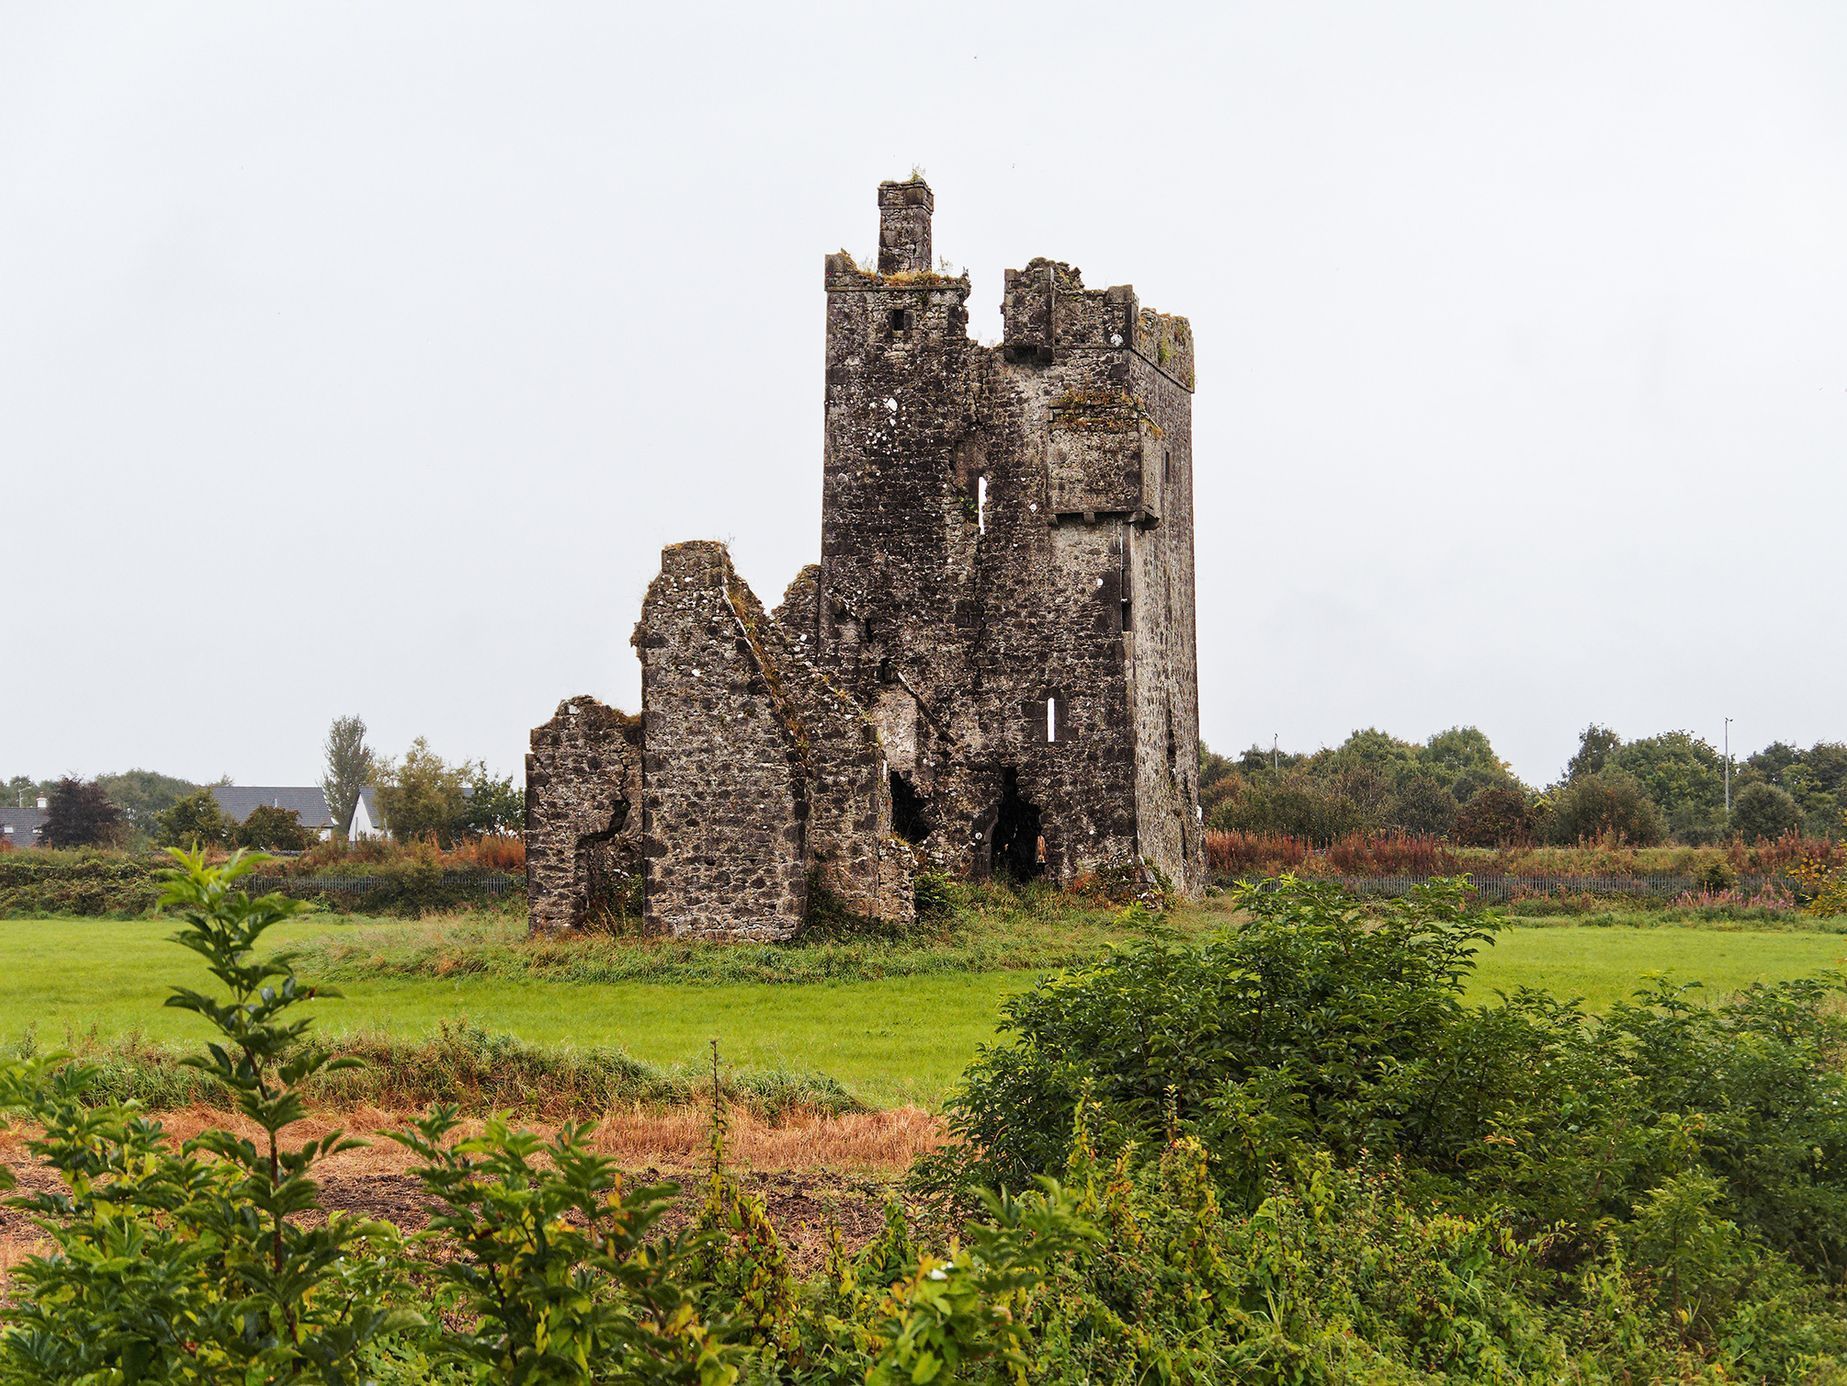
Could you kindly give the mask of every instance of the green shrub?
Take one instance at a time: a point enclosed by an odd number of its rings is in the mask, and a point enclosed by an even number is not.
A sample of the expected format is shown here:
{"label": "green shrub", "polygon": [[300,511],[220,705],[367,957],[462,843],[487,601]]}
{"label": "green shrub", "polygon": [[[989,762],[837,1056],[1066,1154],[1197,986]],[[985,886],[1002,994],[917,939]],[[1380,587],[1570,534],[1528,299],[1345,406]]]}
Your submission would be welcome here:
{"label": "green shrub", "polygon": [[200,788],[178,799],[157,815],[154,824],[156,838],[163,845],[195,848],[227,845],[236,826],[225,815],[210,788]]}
{"label": "green shrub", "polygon": [[[1284,1336],[1299,1347],[1350,1324],[1393,1365],[1474,1377],[1591,1358],[1612,1374],[1681,1375],[1681,1357],[1776,1381],[1847,1353],[1838,1289],[1847,1258],[1847,1029],[1839,977],[1753,987],[1719,1007],[1694,1006],[1685,988],[1656,980],[1597,1023],[1575,1005],[1526,991],[1481,1009],[1461,1005],[1461,989],[1483,935],[1454,884],[1423,888],[1414,898],[1360,906],[1326,885],[1287,881],[1241,894],[1252,923],[1196,949],[1165,942],[1109,958],[1008,1003],[1002,1042],[982,1052],[949,1111],[960,1141],[919,1169],[920,1190],[954,1205],[960,1190],[993,1183],[1020,1188],[1041,1171],[1088,1162],[1090,1147],[1117,1152],[1116,1185],[1161,1182],[1139,1151],[1191,1150],[1223,1205],[1231,1253],[1287,1212],[1297,1230],[1280,1249],[1317,1288],[1285,1298],[1300,1314]],[[1615,1289],[1614,1319],[1588,1335],[1581,1314]],[[1433,1285],[1473,1286],[1467,1303],[1427,1304]],[[1369,1377],[1387,1367],[1348,1359],[1347,1369]],[[1368,1264],[1391,1272],[1345,1279]],[[1318,1202],[1341,1210],[1303,1217]]]}
{"label": "green shrub", "polygon": [[1639,779],[1623,770],[1607,770],[1575,777],[1552,797],[1546,825],[1548,839],[1557,846],[1606,839],[1633,846],[1648,847],[1663,842],[1668,832],[1664,816]]}
{"label": "green shrub", "polygon": [[426,1360],[465,1368],[478,1382],[735,1382],[742,1353],[703,1320],[693,1293],[692,1243],[686,1238],[650,1239],[676,1188],[670,1185],[627,1188],[612,1162],[587,1149],[588,1127],[568,1125],[549,1141],[491,1119],[480,1135],[454,1141],[455,1113],[439,1109],[397,1138],[424,1162],[416,1173],[427,1195],[441,1209],[418,1239],[435,1251],[432,1272],[464,1326],[432,1337]]}
{"label": "green shrub", "polygon": [[916,918],[924,922],[939,922],[952,916],[956,910],[958,899],[956,884],[945,874],[939,871],[924,870],[917,872],[914,883],[914,902]]}
{"label": "green shrub", "polygon": [[237,846],[249,849],[299,852],[306,849],[315,839],[313,834],[301,824],[298,813],[272,804],[261,804],[253,808],[244,820],[231,829],[230,838]]}
{"label": "green shrub", "polygon": [[1250,776],[1212,809],[1207,823],[1212,829],[1227,832],[1298,837],[1319,845],[1350,833],[1369,831],[1380,826],[1380,816],[1354,797],[1346,783],[1332,783],[1300,770]]}
{"label": "green shrub", "polygon": [[1775,840],[1787,834],[1800,831],[1804,824],[1804,815],[1793,797],[1780,787],[1765,783],[1756,783],[1745,786],[1736,797],[1730,822],[1732,831],[1745,842],[1752,843]]}
{"label": "green shrub", "polygon": [[1456,817],[1455,833],[1458,843],[1469,846],[1494,847],[1525,845],[1532,841],[1537,827],[1537,818],[1527,794],[1515,785],[1491,784],[1478,789],[1462,805]]}

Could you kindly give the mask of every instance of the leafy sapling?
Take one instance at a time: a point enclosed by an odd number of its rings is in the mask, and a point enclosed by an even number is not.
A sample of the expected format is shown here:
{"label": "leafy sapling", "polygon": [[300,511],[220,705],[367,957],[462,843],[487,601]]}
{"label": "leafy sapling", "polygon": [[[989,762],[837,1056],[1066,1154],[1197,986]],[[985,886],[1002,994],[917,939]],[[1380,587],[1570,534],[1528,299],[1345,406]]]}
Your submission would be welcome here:
{"label": "leafy sapling", "polygon": [[222,866],[209,866],[202,851],[170,850],[177,867],[167,873],[160,904],[183,921],[173,940],[199,954],[227,994],[225,1000],[177,987],[166,1004],[203,1016],[221,1036],[185,1062],[212,1075],[230,1092],[233,1107],[260,1130],[258,1141],[224,1129],[206,1130],[188,1146],[215,1155],[240,1173],[229,1199],[214,1205],[208,1224],[223,1241],[227,1269],[244,1291],[241,1307],[246,1342],[279,1360],[332,1371],[372,1336],[418,1322],[414,1314],[362,1306],[355,1251],[368,1241],[388,1241],[397,1235],[389,1224],[334,1213],[318,1226],[304,1226],[302,1216],[319,1208],[313,1166],[329,1156],[364,1145],[337,1130],[289,1149],[281,1136],[305,1115],[301,1088],[315,1076],[357,1066],[358,1059],[336,1057],[307,1039],[313,1022],[299,1008],[312,998],[338,996],[332,988],[302,985],[289,952],[261,955],[257,948],[267,930],[305,911],[307,905],[274,893],[253,897],[236,885],[264,857],[238,853]]}
{"label": "leafy sapling", "polygon": [[333,1212],[313,1227],[304,1216],[320,1212],[312,1168],[326,1156],[357,1144],[336,1133],[290,1148],[284,1135],[303,1115],[301,1084],[340,1064],[306,1040],[310,1023],[297,1009],[317,992],[296,979],[289,956],[259,956],[262,935],[303,907],[275,894],[252,898],[236,885],[260,858],[239,855],[222,865],[208,865],[202,851],[175,851],[161,900],[184,924],[176,940],[203,956],[224,997],[178,988],[168,1003],[206,1018],[217,1035],[192,1063],[221,1082],[236,1108],[260,1133],[255,1140],[229,1130],[208,1130],[175,1149],[162,1127],[130,1104],[93,1104],[94,1067],[39,1058],[0,1077],[0,1105],[26,1110],[41,1130],[27,1148],[60,1177],[62,1188],[22,1198],[55,1248],[18,1266],[0,1340],[0,1380],[10,1382],[129,1381],[285,1381],[344,1383],[360,1381],[359,1354],[374,1341],[422,1323],[415,1313],[386,1307],[396,1287],[395,1228]]}

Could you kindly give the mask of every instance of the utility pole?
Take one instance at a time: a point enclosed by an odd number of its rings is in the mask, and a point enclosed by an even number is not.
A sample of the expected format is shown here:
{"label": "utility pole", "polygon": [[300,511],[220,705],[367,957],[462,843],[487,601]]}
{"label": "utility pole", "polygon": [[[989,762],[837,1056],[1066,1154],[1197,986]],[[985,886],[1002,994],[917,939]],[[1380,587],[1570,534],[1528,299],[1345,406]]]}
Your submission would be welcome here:
{"label": "utility pole", "polygon": [[1279,772],[1280,764],[1279,739],[1279,733],[1273,733],[1273,773]]}
{"label": "utility pole", "polygon": [[1730,787],[1731,771],[1731,759],[1729,751],[1729,725],[1733,719],[1729,717],[1724,717],[1724,753],[1725,819],[1728,824],[1731,808],[1731,791]]}

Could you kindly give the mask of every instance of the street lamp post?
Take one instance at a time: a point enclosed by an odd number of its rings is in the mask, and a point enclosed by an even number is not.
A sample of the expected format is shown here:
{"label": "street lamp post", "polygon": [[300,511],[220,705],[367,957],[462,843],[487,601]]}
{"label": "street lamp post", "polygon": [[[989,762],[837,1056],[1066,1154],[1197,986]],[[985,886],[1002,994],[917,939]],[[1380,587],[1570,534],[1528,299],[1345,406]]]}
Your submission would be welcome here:
{"label": "street lamp post", "polygon": [[1731,809],[1731,792],[1730,788],[1731,768],[1731,760],[1729,752],[1729,725],[1733,719],[1729,717],[1724,717],[1724,779],[1725,819],[1728,825]]}

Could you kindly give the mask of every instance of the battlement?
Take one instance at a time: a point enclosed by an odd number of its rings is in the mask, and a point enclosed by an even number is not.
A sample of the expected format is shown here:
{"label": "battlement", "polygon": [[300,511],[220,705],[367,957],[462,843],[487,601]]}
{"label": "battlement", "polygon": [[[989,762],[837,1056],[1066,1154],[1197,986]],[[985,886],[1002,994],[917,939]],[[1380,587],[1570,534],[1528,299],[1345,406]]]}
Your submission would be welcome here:
{"label": "battlement", "polygon": [[1192,334],[1185,319],[1142,308],[1132,286],[1121,285],[1099,290],[1084,287],[1079,269],[1037,256],[1023,269],[1006,270],[1003,303],[1003,347],[1011,360],[1052,364],[1062,351],[1131,351],[1188,390],[1193,388]]}

